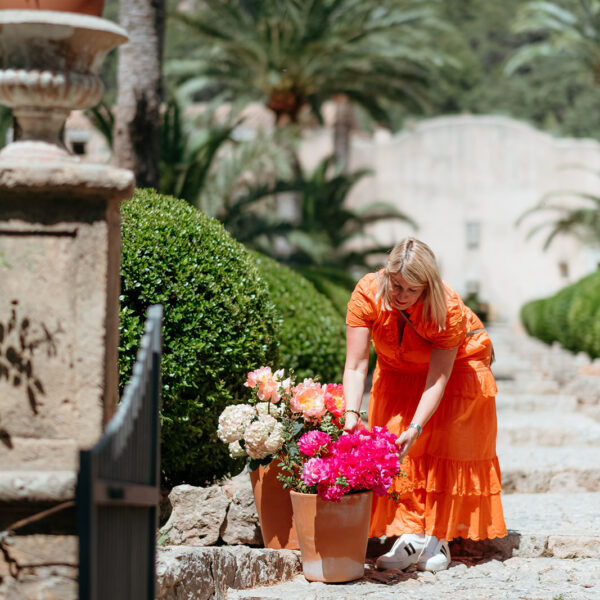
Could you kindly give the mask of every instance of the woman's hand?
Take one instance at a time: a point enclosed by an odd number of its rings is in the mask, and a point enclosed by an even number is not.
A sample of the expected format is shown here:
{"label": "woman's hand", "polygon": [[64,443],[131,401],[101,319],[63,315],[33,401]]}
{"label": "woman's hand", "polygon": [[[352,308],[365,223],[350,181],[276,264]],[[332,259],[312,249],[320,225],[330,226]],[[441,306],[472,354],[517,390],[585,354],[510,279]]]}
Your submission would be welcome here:
{"label": "woman's hand", "polygon": [[408,453],[413,443],[415,442],[419,435],[418,429],[412,427],[405,430],[397,439],[395,443],[398,448],[399,452],[399,457],[401,461]]}
{"label": "woman's hand", "polygon": [[352,412],[346,412],[345,415],[344,431],[349,432],[353,432],[358,429],[362,429],[364,426],[362,421],[356,413]]}

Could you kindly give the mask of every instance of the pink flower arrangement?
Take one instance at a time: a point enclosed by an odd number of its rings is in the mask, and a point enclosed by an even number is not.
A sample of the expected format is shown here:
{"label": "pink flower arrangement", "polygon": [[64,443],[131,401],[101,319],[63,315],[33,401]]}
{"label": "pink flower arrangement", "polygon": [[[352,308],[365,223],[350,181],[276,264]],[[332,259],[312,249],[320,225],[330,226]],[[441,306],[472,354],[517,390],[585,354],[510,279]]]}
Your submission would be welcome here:
{"label": "pink flower arrangement", "polygon": [[325,405],[327,410],[335,417],[339,420],[344,415],[345,407],[345,402],[342,384],[327,384],[324,386],[325,396]]}
{"label": "pink flower arrangement", "polygon": [[290,402],[292,411],[296,413],[302,413],[303,419],[318,423],[326,412],[327,408],[325,404],[326,389],[318,383],[310,379],[305,379],[302,383],[292,388],[292,396]]}
{"label": "pink flower arrangement", "polygon": [[251,471],[260,464],[265,465],[275,457],[286,463],[289,480],[297,481],[301,466],[298,440],[302,434],[310,434],[301,448],[313,456],[320,456],[333,440],[338,438],[342,433],[345,404],[342,384],[322,384],[307,378],[296,386],[290,377],[285,378],[284,369],[274,371],[266,365],[248,372],[244,386],[253,392],[246,403],[227,406],[219,416],[218,437],[229,446],[230,455],[234,458],[248,456]]}
{"label": "pink flower arrangement", "polygon": [[283,370],[279,370],[273,373],[270,367],[264,366],[248,373],[247,380],[244,385],[256,390],[257,397],[262,401],[269,401],[275,403],[279,402],[281,398],[280,389],[284,372]]}
{"label": "pink flower arrangement", "polygon": [[298,448],[301,453],[307,456],[312,457],[320,456],[324,453],[328,453],[332,444],[332,439],[327,433],[317,430],[312,430],[302,435],[298,442]]}
{"label": "pink flower arrangement", "polygon": [[375,495],[381,496],[387,493],[394,478],[400,473],[400,462],[395,444],[396,436],[383,427],[375,427],[370,431],[365,429],[344,435],[333,441],[327,434],[317,436],[318,431],[305,433],[298,441],[299,452],[306,456],[301,473],[302,482],[309,488],[316,488],[316,493],[324,499],[338,501],[346,493],[368,490],[372,490]]}
{"label": "pink flower arrangement", "polygon": [[227,406],[219,418],[218,437],[229,446],[231,457],[248,457],[250,470],[276,459],[281,470],[278,477],[285,487],[299,492],[319,494],[323,499],[337,501],[345,494],[371,489],[376,495],[385,495],[401,469],[395,444],[396,436],[384,428],[362,429],[346,434],[343,430],[345,405],[343,385],[331,383],[322,384],[308,378],[297,385],[280,370],[273,372],[270,367],[263,366],[248,373],[244,385],[254,392],[247,403]]}

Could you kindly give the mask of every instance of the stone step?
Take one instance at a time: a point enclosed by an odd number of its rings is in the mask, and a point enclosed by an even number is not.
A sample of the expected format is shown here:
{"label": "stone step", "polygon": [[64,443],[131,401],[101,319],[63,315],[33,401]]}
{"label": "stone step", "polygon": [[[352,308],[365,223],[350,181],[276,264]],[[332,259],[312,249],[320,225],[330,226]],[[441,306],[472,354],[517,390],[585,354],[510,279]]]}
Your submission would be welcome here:
{"label": "stone step", "polygon": [[567,394],[535,394],[499,392],[496,397],[496,405],[498,411],[504,411],[508,410],[519,411],[538,411],[561,410],[568,412],[576,412],[578,404],[576,396]]}
{"label": "stone step", "polygon": [[[600,492],[564,493],[556,493],[535,494],[502,494],[502,502],[508,533],[507,537],[478,541],[466,540],[458,538],[450,543],[452,556],[467,556],[493,558],[504,560],[515,556],[525,558],[553,557],[562,559],[577,558],[587,558],[600,559]],[[369,545],[368,556],[375,556],[388,549],[393,540],[370,540]]]}
{"label": "stone step", "polygon": [[512,556],[530,557],[553,556],[559,558],[600,558],[600,492],[572,493],[514,494],[503,495],[502,500],[506,524],[512,533],[508,537],[519,543],[513,547]]}
{"label": "stone step", "polygon": [[328,584],[306,581],[301,574],[294,580],[283,584],[247,590],[227,589],[227,600],[271,600],[275,599],[296,600],[396,600],[403,597],[412,600],[437,600],[441,599],[464,600],[597,600],[600,596],[600,560],[592,559],[573,561],[550,558],[525,559],[513,558],[503,562],[496,560],[480,562],[470,562],[464,559],[452,562],[449,569],[436,574],[416,571],[413,566],[408,572],[394,571],[376,571],[371,567],[367,568],[363,579],[345,584]]}
{"label": "stone step", "polygon": [[497,379],[498,393],[504,393],[539,394],[556,394],[560,392],[560,387],[557,381],[549,379],[541,379],[528,378],[524,379],[517,379],[507,380]]}
{"label": "stone step", "polygon": [[600,444],[600,424],[586,415],[561,411],[551,412],[536,412],[498,411],[498,432],[497,443],[499,447],[515,444],[527,445],[558,446],[564,445],[583,446]]}
{"label": "stone step", "polygon": [[531,447],[507,446],[498,447],[497,451],[502,474],[502,488],[504,493],[536,493],[557,492],[572,493],[600,491],[600,446],[591,446],[584,448],[577,446],[547,447]]}
{"label": "stone step", "polygon": [[517,598],[552,600],[562,595],[566,598],[589,600],[600,598],[600,492],[573,494],[516,494],[503,496],[504,513],[510,534],[504,538],[483,541],[457,540],[451,543],[452,562],[448,570],[435,574],[418,572],[412,567],[406,573],[395,570],[378,571],[373,568],[374,557],[391,545],[391,539],[382,544],[375,540],[370,541],[365,576],[360,580],[343,584],[310,583],[300,574],[290,581],[249,589],[241,589],[243,580],[229,585],[225,595],[228,600],[259,600],[276,598],[290,600],[341,600],[359,598],[390,600],[404,594],[415,600],[453,597],[458,600],[503,600]]}
{"label": "stone step", "polygon": [[511,381],[516,381],[521,383],[547,381],[552,381],[553,379],[540,371],[536,370],[529,366],[525,366],[521,369],[509,367],[503,367],[494,365],[492,367],[492,371],[494,376],[498,382]]}
{"label": "stone step", "polygon": [[229,587],[241,589],[277,583],[291,579],[301,571],[300,551],[286,550],[277,550],[244,546],[218,546],[204,547],[182,546],[167,546],[158,548],[156,560],[157,586],[156,598],[164,600],[173,600],[186,598],[199,600],[220,599],[226,598],[226,591]]}

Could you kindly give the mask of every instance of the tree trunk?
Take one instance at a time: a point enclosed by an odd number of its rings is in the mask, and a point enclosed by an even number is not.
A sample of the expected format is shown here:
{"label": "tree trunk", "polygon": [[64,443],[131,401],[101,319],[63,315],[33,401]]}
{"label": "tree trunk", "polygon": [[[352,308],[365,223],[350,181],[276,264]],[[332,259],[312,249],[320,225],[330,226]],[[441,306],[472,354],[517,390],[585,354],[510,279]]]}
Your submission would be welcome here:
{"label": "tree trunk", "polygon": [[160,106],[162,98],[162,58],[165,22],[165,0],[120,0],[119,19],[121,25],[128,33],[130,40],[119,51],[118,76],[118,93],[115,111],[114,139],[113,144],[115,162],[119,167],[128,168],[135,172],[138,187],[158,187],[159,175],[160,131]]}
{"label": "tree trunk", "polygon": [[350,138],[353,127],[354,118],[351,103],[344,95],[335,99],[335,119],[333,128],[334,140],[334,150],[335,164],[344,174],[348,170],[350,155]]}

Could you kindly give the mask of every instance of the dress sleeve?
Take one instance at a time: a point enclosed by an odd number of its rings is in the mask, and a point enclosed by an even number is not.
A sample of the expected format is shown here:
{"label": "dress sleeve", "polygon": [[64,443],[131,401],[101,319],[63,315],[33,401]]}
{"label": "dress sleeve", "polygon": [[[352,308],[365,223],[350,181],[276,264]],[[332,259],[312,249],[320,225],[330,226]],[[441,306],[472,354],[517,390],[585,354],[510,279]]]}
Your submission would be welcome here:
{"label": "dress sleeve", "polygon": [[377,289],[376,277],[375,273],[370,273],[362,278],[357,284],[348,303],[347,309],[346,324],[353,327],[371,327],[375,320],[377,315],[377,303],[375,298]]}
{"label": "dress sleeve", "polygon": [[446,324],[445,329],[437,331],[431,338],[433,348],[450,349],[460,346],[464,341],[466,336],[468,325],[467,313],[463,304],[459,296],[454,291],[447,300],[447,307]]}

